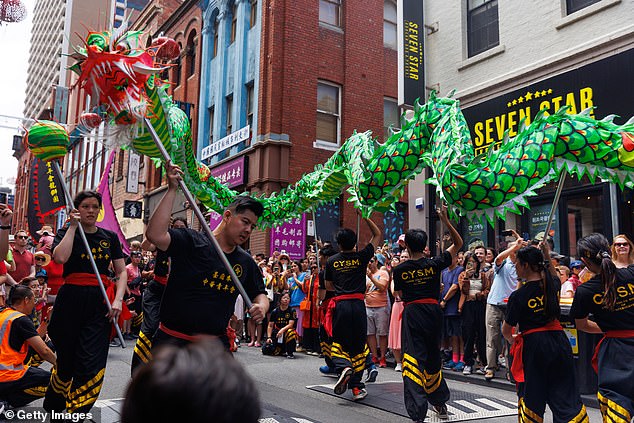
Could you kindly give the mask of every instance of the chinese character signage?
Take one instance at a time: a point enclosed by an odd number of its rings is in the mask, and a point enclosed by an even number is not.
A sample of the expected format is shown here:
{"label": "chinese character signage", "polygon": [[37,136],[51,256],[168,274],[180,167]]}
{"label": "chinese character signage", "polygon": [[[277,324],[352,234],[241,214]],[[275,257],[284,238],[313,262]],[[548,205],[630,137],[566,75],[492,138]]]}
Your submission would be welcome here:
{"label": "chinese character signage", "polygon": [[247,125],[239,130],[232,133],[202,149],[201,156],[201,160],[204,160],[208,158],[234,146],[245,140],[249,139],[250,133],[250,125]]}
{"label": "chinese character signage", "polygon": [[138,193],[139,172],[140,166],[140,155],[130,150],[128,153],[129,155],[128,170],[127,179],[126,192],[131,193]]}
{"label": "chinese character signage", "polygon": [[285,251],[292,260],[298,260],[304,258],[306,249],[306,216],[304,213],[301,218],[296,218],[279,226],[275,226],[271,228],[270,241],[270,251]]}
{"label": "chinese character signage", "polygon": [[44,162],[36,158],[32,168],[37,176],[36,180],[37,192],[37,202],[39,209],[39,214],[43,217],[52,214],[65,207],[65,203],[64,192],[61,183],[50,162]]}
{"label": "chinese character signage", "polygon": [[211,169],[211,174],[222,183],[226,185],[229,189],[238,186],[243,185],[245,181],[245,156],[241,156],[240,158],[227,162]]}

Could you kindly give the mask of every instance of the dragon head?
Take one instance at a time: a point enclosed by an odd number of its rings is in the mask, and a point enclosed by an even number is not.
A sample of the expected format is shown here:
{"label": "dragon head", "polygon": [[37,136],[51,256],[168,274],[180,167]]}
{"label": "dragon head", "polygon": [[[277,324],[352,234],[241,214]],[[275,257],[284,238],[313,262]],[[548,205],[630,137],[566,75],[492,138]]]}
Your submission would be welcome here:
{"label": "dragon head", "polygon": [[104,32],[90,32],[84,41],[85,46],[78,48],[72,56],[76,61],[70,69],[79,75],[78,84],[99,103],[116,124],[126,125],[133,124],[144,115],[145,107],[144,89],[149,77],[168,68],[156,64],[156,59],[168,60],[179,56],[179,47],[174,41],[165,37],[160,37],[147,48],[141,47],[140,40],[141,31],[117,32],[102,31]]}

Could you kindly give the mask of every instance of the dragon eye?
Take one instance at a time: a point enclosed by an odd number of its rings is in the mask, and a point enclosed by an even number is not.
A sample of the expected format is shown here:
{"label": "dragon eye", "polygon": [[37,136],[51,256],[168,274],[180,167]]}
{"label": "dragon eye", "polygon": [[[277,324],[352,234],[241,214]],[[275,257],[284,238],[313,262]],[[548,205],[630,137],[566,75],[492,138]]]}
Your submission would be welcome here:
{"label": "dragon eye", "polygon": [[131,48],[130,44],[125,40],[121,41],[116,45],[116,50],[120,52],[129,51]]}
{"label": "dragon eye", "polygon": [[102,51],[106,51],[108,44],[108,38],[105,34],[101,33],[92,33],[88,35],[86,42],[88,46],[93,46],[97,47]]}

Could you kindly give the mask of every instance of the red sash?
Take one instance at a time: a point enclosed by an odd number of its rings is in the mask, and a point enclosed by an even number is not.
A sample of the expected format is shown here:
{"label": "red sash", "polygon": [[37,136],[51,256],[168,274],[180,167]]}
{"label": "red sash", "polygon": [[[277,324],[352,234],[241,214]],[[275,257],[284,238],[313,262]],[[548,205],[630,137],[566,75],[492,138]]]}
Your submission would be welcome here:
{"label": "red sash", "polygon": [[[422,298],[417,300],[406,302],[404,302],[404,308],[411,304],[434,304],[438,305],[439,304],[438,300],[431,298]],[[399,320],[402,320],[402,311],[399,316]]]}
{"label": "red sash", "polygon": [[511,370],[514,380],[518,383],[525,382],[523,363],[523,337],[532,333],[550,331],[563,331],[563,328],[558,320],[554,320],[543,326],[525,331],[517,335],[513,344],[511,345],[510,352],[513,358],[512,363]]}
{"label": "red sash", "polygon": [[607,331],[598,343],[595,348],[591,363],[594,370],[598,375],[598,355],[599,349],[601,345],[606,338],[627,338],[634,337],[634,330],[610,330],[612,331]]}
{"label": "red sash", "polygon": [[167,276],[159,276],[155,275],[154,278],[155,281],[164,286],[166,285],[167,281]]}
{"label": "red sash", "polygon": [[[90,273],[74,273],[67,275],[64,279],[66,284],[82,286],[98,286],[98,279],[94,274]],[[105,288],[109,288],[109,285],[113,285],[106,275],[101,274],[100,276]]]}
{"label": "red sash", "polygon": [[332,298],[328,304],[324,321],[323,325],[329,337],[333,337],[332,336],[333,313],[337,302],[347,300],[359,300],[363,301],[365,297],[363,293],[356,293],[354,294],[346,294],[337,296]]}
{"label": "red sash", "polygon": [[[173,337],[192,342],[199,340],[206,335],[190,335],[186,334],[167,328],[163,323],[159,323],[159,329],[165,333]],[[213,337],[211,334],[207,336]]]}

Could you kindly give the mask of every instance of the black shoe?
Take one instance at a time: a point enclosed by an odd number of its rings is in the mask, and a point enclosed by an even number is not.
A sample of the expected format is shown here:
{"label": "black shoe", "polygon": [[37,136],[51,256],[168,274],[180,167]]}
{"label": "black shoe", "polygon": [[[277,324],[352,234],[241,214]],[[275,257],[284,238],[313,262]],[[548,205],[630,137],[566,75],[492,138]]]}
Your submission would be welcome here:
{"label": "black shoe", "polygon": [[444,420],[448,419],[448,413],[447,406],[444,404],[440,405],[434,405],[433,408],[434,411],[437,415],[439,419],[443,419]]}
{"label": "black shoe", "polygon": [[334,392],[335,394],[339,395],[343,394],[347,390],[347,386],[350,379],[354,372],[352,368],[346,367],[341,373],[336,384],[335,383]]}

